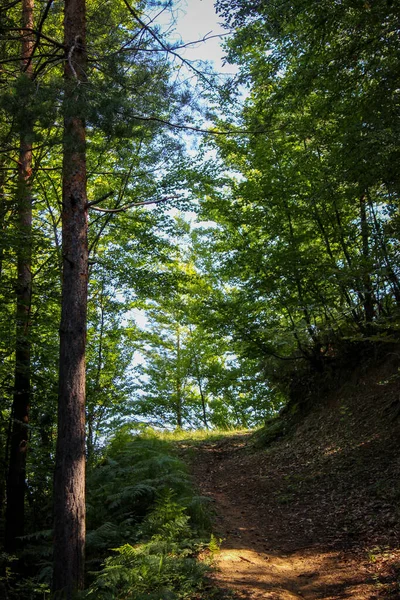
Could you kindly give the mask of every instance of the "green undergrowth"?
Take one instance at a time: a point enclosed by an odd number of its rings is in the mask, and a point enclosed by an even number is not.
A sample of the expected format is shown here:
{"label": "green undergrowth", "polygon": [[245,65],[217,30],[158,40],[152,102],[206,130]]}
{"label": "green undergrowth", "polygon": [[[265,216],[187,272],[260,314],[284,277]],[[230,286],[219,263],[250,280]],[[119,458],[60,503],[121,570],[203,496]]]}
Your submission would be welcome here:
{"label": "green undergrowth", "polygon": [[210,540],[210,513],[207,499],[195,495],[185,464],[177,457],[172,443],[151,431],[135,437],[128,432],[120,432],[113,440],[106,455],[99,465],[92,470],[88,479],[88,522],[87,549],[90,584],[83,597],[101,600],[115,600],[129,598],[137,600],[174,600],[198,598],[205,583],[205,573],[209,568],[206,562],[197,560],[198,553],[205,548]]}
{"label": "green undergrowth", "polygon": [[[210,569],[216,541],[212,538],[209,500],[196,494],[186,466],[177,454],[176,444],[150,429],[139,436],[124,428],[112,440],[98,464],[88,469],[87,490],[86,588],[78,597],[93,600],[195,600],[209,598],[211,593],[206,575]],[[23,578],[17,576],[17,559],[6,555],[0,557],[3,575],[0,574],[0,596],[13,600],[49,600],[51,583],[52,531],[26,536],[23,560],[33,575]],[[203,560],[197,559],[201,551]]]}

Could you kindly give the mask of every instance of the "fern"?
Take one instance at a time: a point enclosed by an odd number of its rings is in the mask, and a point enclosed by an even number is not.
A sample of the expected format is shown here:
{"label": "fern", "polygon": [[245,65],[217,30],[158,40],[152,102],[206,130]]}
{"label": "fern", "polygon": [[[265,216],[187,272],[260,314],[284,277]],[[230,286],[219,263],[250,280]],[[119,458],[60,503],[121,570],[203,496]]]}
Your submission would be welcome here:
{"label": "fern", "polygon": [[125,487],[116,493],[112,494],[107,497],[107,502],[111,511],[125,504],[134,504],[137,500],[147,496],[150,502],[155,498],[156,488],[148,483],[139,483],[134,485]]}
{"label": "fern", "polygon": [[201,534],[207,533],[211,528],[211,516],[214,511],[210,508],[211,500],[209,497],[195,495],[186,499],[184,499],[184,502],[187,507],[187,512],[197,531]]}
{"label": "fern", "polygon": [[87,549],[105,547],[109,548],[112,544],[118,543],[120,532],[112,522],[106,522],[96,529],[91,531],[87,533],[86,542]]}
{"label": "fern", "polygon": [[160,496],[156,502],[154,509],[149,514],[144,521],[141,532],[144,537],[148,537],[157,536],[165,540],[179,539],[191,536],[190,528],[188,524],[190,517],[186,513],[186,509],[174,501],[174,492],[170,489],[166,489]]}
{"label": "fern", "polygon": [[175,599],[185,598],[200,587],[207,567],[192,559],[178,555],[153,553],[155,548],[150,544],[140,546],[135,548],[127,544],[119,548],[115,549],[116,555],[107,559],[102,570],[86,593],[86,597],[101,600],[116,600],[129,597],[146,599],[155,598],[159,600],[168,598]]}
{"label": "fern", "polygon": [[205,544],[196,537],[198,531],[205,531],[207,521],[205,499],[194,495],[185,465],[173,454],[170,444],[150,434],[134,438],[124,431],[121,440],[117,435],[109,449],[109,453],[102,462],[89,476],[89,498],[87,546],[90,564],[95,566],[102,562],[101,570],[90,573],[93,581],[85,593],[87,598],[103,600],[130,598],[137,600],[178,600],[187,598],[201,587],[206,566],[195,560],[196,551]]}

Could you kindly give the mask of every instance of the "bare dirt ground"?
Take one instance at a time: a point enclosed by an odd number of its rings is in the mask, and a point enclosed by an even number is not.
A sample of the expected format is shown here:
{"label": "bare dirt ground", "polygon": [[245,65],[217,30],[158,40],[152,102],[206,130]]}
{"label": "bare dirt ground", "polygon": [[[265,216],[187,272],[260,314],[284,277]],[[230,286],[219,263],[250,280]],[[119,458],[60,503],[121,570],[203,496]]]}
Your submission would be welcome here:
{"label": "bare dirt ground", "polygon": [[[215,534],[222,539],[221,550],[216,556],[217,570],[213,577],[223,596],[226,591],[235,598],[282,600],[306,599],[333,600],[345,599],[368,600],[385,598],[400,599],[400,459],[398,418],[387,417],[376,397],[383,390],[374,384],[358,381],[330,406],[326,405],[303,421],[295,432],[262,450],[253,449],[250,435],[239,435],[202,443],[192,450],[191,468],[201,494],[210,498],[215,511]],[[385,398],[390,405],[398,393],[396,384],[385,388]]]}

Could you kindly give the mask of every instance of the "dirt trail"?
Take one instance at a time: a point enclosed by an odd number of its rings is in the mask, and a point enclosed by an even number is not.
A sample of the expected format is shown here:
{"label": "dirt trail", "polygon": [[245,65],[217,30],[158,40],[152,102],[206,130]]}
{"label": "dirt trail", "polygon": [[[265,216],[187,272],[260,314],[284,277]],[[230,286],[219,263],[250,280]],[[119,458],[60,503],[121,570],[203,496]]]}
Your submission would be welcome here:
{"label": "dirt trail", "polygon": [[350,499],[345,496],[339,507],[335,495],[335,480],[332,488],[324,489],[323,480],[317,485],[322,486],[321,496],[311,484],[301,489],[304,477],[299,475],[296,489],[296,462],[281,470],[278,462],[290,458],[290,448],[284,448],[275,461],[264,452],[251,451],[246,434],[211,442],[207,441],[196,447],[192,470],[201,494],[210,498],[216,514],[215,533],[222,538],[221,552],[217,556],[217,571],[214,577],[217,586],[238,598],[281,600],[307,599],[336,600],[342,599],[371,600],[384,597],[400,598],[400,593],[393,592],[391,565],[400,555],[393,550],[388,558],[380,546],[378,559],[372,561],[363,544],[348,543],[354,532],[341,524],[347,503]]}

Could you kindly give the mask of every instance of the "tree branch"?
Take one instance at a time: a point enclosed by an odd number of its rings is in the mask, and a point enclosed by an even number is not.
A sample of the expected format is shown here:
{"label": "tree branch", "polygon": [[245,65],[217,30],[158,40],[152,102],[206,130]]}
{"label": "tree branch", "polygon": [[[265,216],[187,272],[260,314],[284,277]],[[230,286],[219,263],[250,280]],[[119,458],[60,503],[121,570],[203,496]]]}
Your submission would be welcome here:
{"label": "tree branch", "polygon": [[98,199],[87,203],[86,208],[88,208],[93,207],[93,206],[98,204],[108,198],[114,194],[114,190],[112,190],[104,195]]}
{"label": "tree branch", "polygon": [[[112,209],[104,209],[93,206],[93,202],[86,205],[96,211],[106,213],[117,213],[126,211],[131,208],[139,206],[147,205],[156,204],[167,201],[174,198],[180,197],[176,195],[174,196],[170,196],[162,198],[158,200],[152,200],[132,203],[118,208]],[[97,203],[104,199],[104,197],[94,202]]]}
{"label": "tree branch", "polygon": [[187,125],[183,125],[176,123],[171,122],[161,118],[153,116],[145,117],[143,116],[133,115],[133,119],[134,118],[141,121],[153,122],[158,122],[166,125],[175,129],[193,131],[199,133],[211,135],[254,135],[266,133],[266,130],[228,130],[224,131],[216,130],[205,129],[198,127]]}

